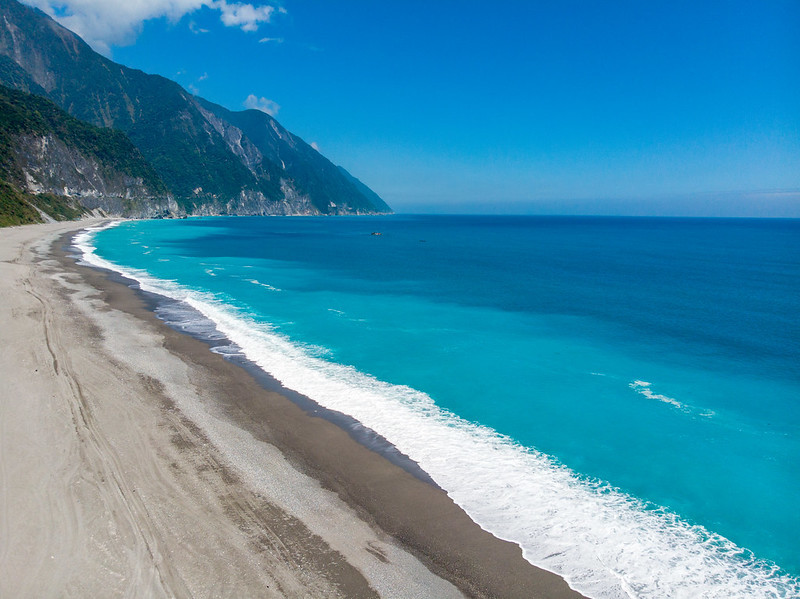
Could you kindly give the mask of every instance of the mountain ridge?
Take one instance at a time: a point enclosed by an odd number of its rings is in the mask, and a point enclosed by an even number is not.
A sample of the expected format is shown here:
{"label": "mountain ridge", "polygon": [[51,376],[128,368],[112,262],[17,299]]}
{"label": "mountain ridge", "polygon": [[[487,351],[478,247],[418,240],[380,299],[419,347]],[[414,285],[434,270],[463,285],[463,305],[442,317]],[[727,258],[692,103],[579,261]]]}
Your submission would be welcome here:
{"label": "mountain ridge", "polygon": [[268,115],[256,110],[233,111],[191,94],[171,80],[120,65],[96,53],[84,41],[39,10],[12,0],[0,0],[0,83],[19,90],[45,96],[73,116],[97,126],[123,130],[166,185],[181,214],[372,214],[392,211],[372,190],[356,183],[331,162]]}

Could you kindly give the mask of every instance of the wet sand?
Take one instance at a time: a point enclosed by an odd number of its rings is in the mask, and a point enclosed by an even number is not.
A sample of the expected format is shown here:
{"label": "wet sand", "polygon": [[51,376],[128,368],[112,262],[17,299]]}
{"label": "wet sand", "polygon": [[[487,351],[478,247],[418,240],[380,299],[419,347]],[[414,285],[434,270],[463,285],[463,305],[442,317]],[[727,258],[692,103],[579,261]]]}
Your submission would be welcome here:
{"label": "wet sand", "polygon": [[0,229],[0,573],[0,597],[121,596],[186,597],[579,597],[557,576],[529,565],[516,545],[499,540],[478,527],[444,492],[355,441],[347,431],[264,386],[243,368],[210,351],[205,343],[167,327],[153,315],[140,294],[97,270],[78,266],[60,250],[62,236],[87,225],[81,222]]}

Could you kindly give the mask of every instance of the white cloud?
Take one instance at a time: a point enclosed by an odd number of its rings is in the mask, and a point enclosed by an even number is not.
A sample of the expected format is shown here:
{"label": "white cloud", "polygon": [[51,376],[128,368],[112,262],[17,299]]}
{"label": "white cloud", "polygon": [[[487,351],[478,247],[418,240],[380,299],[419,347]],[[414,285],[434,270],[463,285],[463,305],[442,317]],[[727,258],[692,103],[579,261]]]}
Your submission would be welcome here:
{"label": "white cloud", "polygon": [[266,37],[259,39],[259,43],[275,43],[280,44],[284,42],[283,38]]}
{"label": "white cloud", "polygon": [[271,6],[260,6],[256,7],[251,4],[239,3],[228,3],[227,0],[213,0],[209,5],[215,9],[220,10],[222,22],[227,26],[232,27],[239,27],[244,31],[255,31],[259,28],[260,24],[269,22],[272,14],[276,9]]}
{"label": "white cloud", "polygon": [[253,94],[250,94],[245,100],[244,105],[246,108],[259,110],[271,116],[276,116],[280,108],[280,106],[275,102],[264,97],[257,97]]}
{"label": "white cloud", "polygon": [[315,142],[311,142],[310,146],[315,150],[318,152],[320,151],[319,148],[318,144]]}
{"label": "white cloud", "polygon": [[[108,54],[111,46],[133,43],[140,32],[143,22],[151,19],[166,18],[175,23],[184,16],[205,7],[219,12],[222,23],[229,27],[237,27],[245,31],[256,31],[261,24],[268,23],[275,12],[286,12],[273,6],[251,3],[229,2],[225,0],[22,0],[27,4],[36,6],[79,35],[97,50]],[[188,25],[194,33],[205,32],[192,22]]]}
{"label": "white cloud", "polygon": [[198,82],[201,82],[205,80],[209,77],[208,73],[204,73],[198,78]]}

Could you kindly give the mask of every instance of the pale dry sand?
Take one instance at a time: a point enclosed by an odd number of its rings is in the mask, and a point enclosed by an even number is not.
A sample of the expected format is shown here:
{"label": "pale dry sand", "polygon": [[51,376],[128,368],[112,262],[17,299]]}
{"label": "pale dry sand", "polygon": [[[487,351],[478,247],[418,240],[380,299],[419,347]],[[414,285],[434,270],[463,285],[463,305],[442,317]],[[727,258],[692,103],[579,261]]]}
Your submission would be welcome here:
{"label": "pale dry sand", "polygon": [[91,269],[78,267],[52,249],[54,239],[88,225],[85,221],[0,229],[0,597],[463,597],[577,597],[559,577],[529,566],[516,546],[498,540],[478,528],[442,491],[417,479],[357,443],[333,423],[309,415],[281,395],[265,390],[242,369],[209,352],[201,342],[172,331],[151,316],[135,292]]}

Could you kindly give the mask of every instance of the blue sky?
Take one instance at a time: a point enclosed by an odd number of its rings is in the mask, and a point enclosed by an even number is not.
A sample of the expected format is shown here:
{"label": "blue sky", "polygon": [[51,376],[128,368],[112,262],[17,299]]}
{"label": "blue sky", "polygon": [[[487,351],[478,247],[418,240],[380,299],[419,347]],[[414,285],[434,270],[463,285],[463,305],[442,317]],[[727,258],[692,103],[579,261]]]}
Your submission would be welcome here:
{"label": "blue sky", "polygon": [[339,1],[285,0],[282,4],[217,0],[142,0],[136,9],[119,0],[27,0],[55,14],[115,61],[176,80],[187,89],[229,108],[259,107],[371,186],[398,211],[800,216],[800,4],[797,0],[740,2],[580,1]]}

